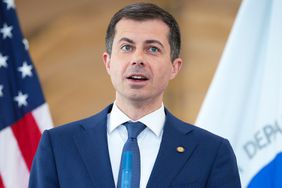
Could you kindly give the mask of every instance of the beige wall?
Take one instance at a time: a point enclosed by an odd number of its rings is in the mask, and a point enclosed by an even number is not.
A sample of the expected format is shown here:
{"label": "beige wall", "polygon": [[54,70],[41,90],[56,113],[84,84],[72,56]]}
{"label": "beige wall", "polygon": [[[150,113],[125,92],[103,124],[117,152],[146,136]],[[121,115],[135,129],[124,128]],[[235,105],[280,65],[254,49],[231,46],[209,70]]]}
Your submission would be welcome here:
{"label": "beige wall", "polygon": [[[112,102],[114,98],[114,92],[103,66],[101,55],[104,50],[104,35],[109,19],[115,11],[127,4],[135,1],[83,0],[17,0],[16,4],[23,31],[30,43],[30,52],[40,77],[44,92],[56,125],[76,120],[96,113],[106,105]],[[152,1],[169,10],[178,20],[181,28],[183,45],[181,55],[185,63],[180,75],[172,81],[165,96],[165,103],[168,108],[183,120],[193,123],[195,120],[219,60],[240,4],[239,0],[158,0]]]}

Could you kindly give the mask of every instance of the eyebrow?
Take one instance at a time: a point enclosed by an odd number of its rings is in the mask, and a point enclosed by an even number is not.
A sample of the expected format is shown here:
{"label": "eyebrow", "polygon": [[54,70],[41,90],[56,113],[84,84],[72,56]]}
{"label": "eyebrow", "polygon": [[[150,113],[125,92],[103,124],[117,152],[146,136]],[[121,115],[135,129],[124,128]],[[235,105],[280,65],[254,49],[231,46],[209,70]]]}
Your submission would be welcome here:
{"label": "eyebrow", "polygon": [[146,40],[145,43],[148,44],[156,43],[159,44],[163,49],[164,47],[164,46],[160,41],[156,40]]}
{"label": "eyebrow", "polygon": [[128,38],[124,37],[120,39],[119,42],[125,41],[129,43],[134,44],[134,41]]}
{"label": "eyebrow", "polygon": [[[163,49],[164,47],[164,46],[160,41],[152,39],[148,40],[146,40],[145,43],[148,44],[156,43],[160,45]],[[133,40],[126,37],[124,37],[120,39],[119,42],[125,41],[131,44],[135,44],[135,42]]]}

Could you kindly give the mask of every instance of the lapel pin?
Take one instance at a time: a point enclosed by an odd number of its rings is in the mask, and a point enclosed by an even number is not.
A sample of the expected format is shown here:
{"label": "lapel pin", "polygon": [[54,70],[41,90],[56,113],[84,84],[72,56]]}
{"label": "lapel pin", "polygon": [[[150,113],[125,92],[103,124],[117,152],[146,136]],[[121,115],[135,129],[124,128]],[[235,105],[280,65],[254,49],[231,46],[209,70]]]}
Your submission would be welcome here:
{"label": "lapel pin", "polygon": [[181,146],[179,146],[176,148],[177,152],[182,153],[185,151],[185,148]]}

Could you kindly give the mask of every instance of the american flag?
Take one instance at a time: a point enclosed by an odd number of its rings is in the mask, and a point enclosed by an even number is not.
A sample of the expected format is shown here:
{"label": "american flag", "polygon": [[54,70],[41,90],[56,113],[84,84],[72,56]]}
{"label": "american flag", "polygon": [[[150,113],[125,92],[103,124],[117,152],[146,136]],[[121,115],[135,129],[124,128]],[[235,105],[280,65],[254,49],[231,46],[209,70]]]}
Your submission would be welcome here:
{"label": "american flag", "polygon": [[29,55],[28,50],[28,44],[27,40],[23,38],[17,18],[14,0],[0,0],[0,188],[24,188],[28,187],[28,179],[33,157],[35,153],[43,130],[47,129],[52,127],[52,122],[48,108],[44,98],[36,72]]}

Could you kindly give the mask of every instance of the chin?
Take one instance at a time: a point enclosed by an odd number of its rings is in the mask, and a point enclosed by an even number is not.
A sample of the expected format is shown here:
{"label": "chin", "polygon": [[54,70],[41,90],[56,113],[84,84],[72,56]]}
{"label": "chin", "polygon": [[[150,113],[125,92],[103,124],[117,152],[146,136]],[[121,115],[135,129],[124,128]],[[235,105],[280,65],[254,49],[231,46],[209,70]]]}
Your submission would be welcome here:
{"label": "chin", "polygon": [[130,95],[128,98],[131,100],[139,101],[143,101],[147,98],[145,96],[138,94],[132,94],[134,95]]}
{"label": "chin", "polygon": [[127,98],[132,101],[141,102],[147,100],[149,97],[140,93],[141,92],[136,92],[138,93],[134,93],[129,95],[128,96]]}

